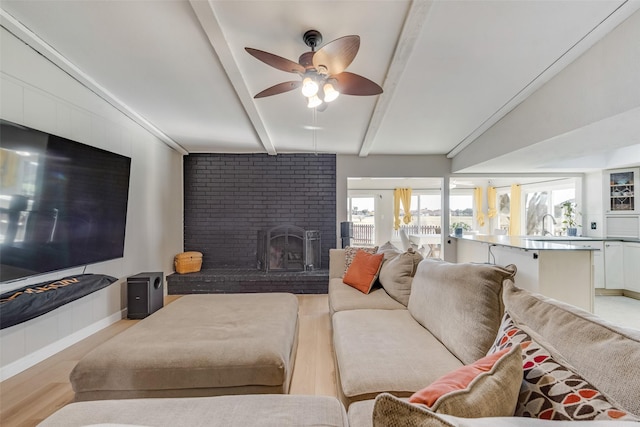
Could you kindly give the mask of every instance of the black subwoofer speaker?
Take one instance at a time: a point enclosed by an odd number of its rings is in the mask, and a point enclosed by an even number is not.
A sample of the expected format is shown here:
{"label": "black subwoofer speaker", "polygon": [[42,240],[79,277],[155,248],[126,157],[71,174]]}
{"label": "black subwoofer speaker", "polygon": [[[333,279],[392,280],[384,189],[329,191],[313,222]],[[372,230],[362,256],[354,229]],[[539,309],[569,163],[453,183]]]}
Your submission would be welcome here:
{"label": "black subwoofer speaker", "polygon": [[163,272],[144,272],[127,278],[128,306],[128,318],[133,319],[141,319],[146,317],[163,307]]}
{"label": "black subwoofer speaker", "polygon": [[351,222],[341,222],[340,224],[342,248],[344,248],[351,245],[351,241],[353,237],[353,223]]}

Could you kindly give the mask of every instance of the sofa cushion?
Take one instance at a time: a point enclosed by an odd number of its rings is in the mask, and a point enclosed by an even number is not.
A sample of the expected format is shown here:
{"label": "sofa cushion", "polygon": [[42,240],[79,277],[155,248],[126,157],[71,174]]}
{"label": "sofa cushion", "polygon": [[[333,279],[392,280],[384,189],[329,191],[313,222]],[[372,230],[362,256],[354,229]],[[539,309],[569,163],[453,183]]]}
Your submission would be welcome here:
{"label": "sofa cushion", "polygon": [[388,391],[398,395],[407,397],[443,375],[460,367],[462,363],[455,357],[434,337],[414,320],[407,310],[353,310],[338,312],[333,315],[333,337],[338,376],[338,386],[345,404],[360,400],[371,399],[381,392]]}
{"label": "sofa cushion", "polygon": [[[349,427],[397,427],[402,426],[425,427],[511,427],[515,426],[522,427],[620,427],[621,423],[617,421],[554,421],[517,417],[497,417],[467,418],[435,413],[424,406],[412,404],[387,393],[379,395],[374,401],[360,402],[349,407]],[[367,420],[367,409],[371,414]]]}
{"label": "sofa cushion", "polygon": [[640,421],[608,400],[602,393],[568,366],[565,362],[551,356],[549,352],[515,324],[507,312],[505,314],[498,336],[489,354],[495,354],[521,344],[524,373],[515,414],[516,416],[557,420],[619,420]]}
{"label": "sofa cushion", "polygon": [[342,279],[338,278],[331,278],[329,281],[328,295],[330,314],[341,311],[363,309],[401,309],[405,310],[407,308],[389,296],[384,289],[375,285],[368,294],[364,294],[356,289],[343,283]]}
{"label": "sofa cushion", "polygon": [[410,313],[418,322],[439,340],[459,359],[465,364],[470,364],[484,356],[492,345],[499,327],[503,310],[501,295],[503,281],[513,277],[516,271],[514,266],[503,267],[485,264],[457,264],[425,258],[419,265],[413,281],[408,307]]}
{"label": "sofa cushion", "polygon": [[403,251],[399,249],[394,245],[391,242],[387,241],[386,243],[378,247],[377,253],[383,253],[385,261],[386,261],[390,260],[403,253]]}
{"label": "sofa cushion", "polygon": [[329,250],[329,279],[338,278],[342,278],[346,269],[345,266],[345,250],[341,248],[338,249],[333,248]]}
{"label": "sofa cushion", "polygon": [[[519,328],[523,330],[550,352],[554,358],[560,355],[575,371],[607,396],[635,415],[640,415],[640,400],[637,395],[640,388],[640,331],[622,328],[605,321],[593,314],[569,305],[518,288],[509,282],[505,287],[503,295],[506,310]],[[620,381],[620,375],[611,373],[624,373],[624,381]]]}
{"label": "sofa cushion", "polygon": [[418,265],[423,259],[422,255],[410,248],[408,251],[397,255],[391,259],[385,260],[379,274],[379,281],[387,293],[396,300],[406,306],[408,305],[412,282]]}
{"label": "sofa cushion", "polygon": [[70,374],[70,380],[78,400],[149,397],[172,397],[260,393],[288,393],[298,339],[298,300],[295,295],[282,293],[264,293],[260,294],[211,294],[185,295],[95,348],[80,359]]}
{"label": "sofa cushion", "polygon": [[378,248],[377,246],[373,247],[361,247],[347,246],[344,250],[345,263],[344,267],[345,267],[343,275],[346,273],[354,259],[358,251],[363,251],[370,254],[376,254]]}
{"label": "sofa cushion", "polygon": [[376,281],[384,258],[384,254],[370,254],[364,251],[360,250],[356,254],[353,260],[347,270],[342,281],[346,284],[353,287],[363,293],[368,294],[371,288]]}
{"label": "sofa cushion", "polygon": [[425,388],[413,394],[409,400],[410,403],[418,403],[426,405],[434,412],[470,418],[494,416],[512,416],[515,410],[522,379],[522,358],[519,344],[490,354],[469,365],[464,366],[440,378]]}
{"label": "sofa cushion", "polygon": [[69,427],[93,425],[98,424],[104,426],[123,425],[135,425],[165,427],[185,426],[194,427],[240,427],[253,426],[276,427],[321,426],[348,427],[346,412],[337,398],[320,396],[284,395],[242,395],[231,396],[191,398],[108,400],[72,403],[60,409],[41,423],[41,427]]}

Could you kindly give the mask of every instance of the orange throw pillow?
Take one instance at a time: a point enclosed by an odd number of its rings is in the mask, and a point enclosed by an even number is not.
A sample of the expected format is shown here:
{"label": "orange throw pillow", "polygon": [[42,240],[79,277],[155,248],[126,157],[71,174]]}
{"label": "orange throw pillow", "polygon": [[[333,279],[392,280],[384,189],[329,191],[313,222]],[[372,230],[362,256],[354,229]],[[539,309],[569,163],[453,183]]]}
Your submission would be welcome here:
{"label": "orange throw pillow", "polygon": [[378,276],[384,257],[384,253],[376,254],[371,254],[362,250],[358,250],[351,264],[347,270],[343,278],[344,283],[366,294],[369,293]]}

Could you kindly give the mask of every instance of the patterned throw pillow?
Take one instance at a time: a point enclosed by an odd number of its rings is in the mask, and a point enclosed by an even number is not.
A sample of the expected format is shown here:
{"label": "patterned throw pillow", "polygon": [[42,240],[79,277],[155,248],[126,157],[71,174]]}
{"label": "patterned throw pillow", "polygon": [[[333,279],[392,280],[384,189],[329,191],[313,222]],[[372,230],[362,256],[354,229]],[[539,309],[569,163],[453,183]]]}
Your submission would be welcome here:
{"label": "patterned throw pillow", "polygon": [[348,246],[344,248],[345,254],[345,269],[343,275],[344,277],[344,273],[346,273],[349,267],[353,261],[358,250],[362,250],[370,254],[376,254],[379,246],[371,247],[354,247]]}
{"label": "patterned throw pillow", "polygon": [[522,346],[523,368],[524,376],[521,387],[515,414],[517,416],[555,420],[613,420],[640,421],[639,419],[625,411],[617,408],[599,391],[587,381],[568,367],[554,359],[548,351],[517,326],[509,314],[505,313],[495,342],[488,354],[508,348],[518,343]]}

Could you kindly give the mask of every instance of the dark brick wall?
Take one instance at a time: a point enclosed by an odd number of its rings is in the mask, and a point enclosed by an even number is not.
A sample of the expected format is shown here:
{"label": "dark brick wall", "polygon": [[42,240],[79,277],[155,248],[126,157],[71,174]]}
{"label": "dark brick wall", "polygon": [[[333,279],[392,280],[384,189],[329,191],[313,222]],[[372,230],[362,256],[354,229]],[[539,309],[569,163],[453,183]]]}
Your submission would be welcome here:
{"label": "dark brick wall", "polygon": [[321,154],[282,154],[275,156],[263,154],[191,154],[184,157],[184,251],[199,251],[203,253],[203,269],[226,267],[256,268],[257,235],[259,230],[265,230],[277,225],[290,224],[309,230],[321,230],[322,268],[328,268],[328,249],[335,247],[336,225],[336,164],[335,155]]}

